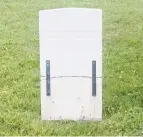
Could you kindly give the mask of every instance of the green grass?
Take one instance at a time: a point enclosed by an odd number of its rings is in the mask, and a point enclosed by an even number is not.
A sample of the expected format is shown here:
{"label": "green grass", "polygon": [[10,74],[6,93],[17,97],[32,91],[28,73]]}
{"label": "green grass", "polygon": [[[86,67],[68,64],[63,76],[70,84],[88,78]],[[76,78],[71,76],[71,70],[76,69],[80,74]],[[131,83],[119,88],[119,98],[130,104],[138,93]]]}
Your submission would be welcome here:
{"label": "green grass", "polygon": [[[143,135],[143,0],[35,0],[0,0],[0,135],[16,135],[42,135],[46,136],[51,135],[139,135]],[[44,122],[40,120],[40,103],[39,70],[39,48],[38,25],[38,14],[39,10],[54,8],[58,8],[60,7],[78,7],[99,8],[103,9],[103,65],[104,69],[103,72],[104,76],[103,83],[103,121],[99,122],[75,122],[71,121],[59,122]]]}

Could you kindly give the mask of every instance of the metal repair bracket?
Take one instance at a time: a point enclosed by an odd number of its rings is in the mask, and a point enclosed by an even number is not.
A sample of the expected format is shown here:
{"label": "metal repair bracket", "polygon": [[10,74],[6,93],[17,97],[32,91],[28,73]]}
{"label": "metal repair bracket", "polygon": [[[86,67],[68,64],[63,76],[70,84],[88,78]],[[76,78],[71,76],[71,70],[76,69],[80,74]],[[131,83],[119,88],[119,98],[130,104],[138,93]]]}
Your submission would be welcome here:
{"label": "metal repair bracket", "polygon": [[[51,95],[51,91],[50,78],[50,60],[46,60],[46,92],[47,96],[50,96]],[[96,96],[96,61],[92,61],[92,96]]]}
{"label": "metal repair bracket", "polygon": [[92,61],[92,96],[96,96],[96,61]]}
{"label": "metal repair bracket", "polygon": [[47,96],[50,96],[51,95],[51,91],[50,80],[50,60],[46,60],[46,92]]}

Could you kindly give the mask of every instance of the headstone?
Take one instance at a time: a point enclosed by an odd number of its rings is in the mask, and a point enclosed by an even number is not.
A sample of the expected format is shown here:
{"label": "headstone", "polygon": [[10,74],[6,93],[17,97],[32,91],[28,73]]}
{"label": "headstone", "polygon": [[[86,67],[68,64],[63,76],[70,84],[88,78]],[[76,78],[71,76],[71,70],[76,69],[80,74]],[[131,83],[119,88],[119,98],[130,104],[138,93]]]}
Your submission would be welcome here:
{"label": "headstone", "polygon": [[41,85],[41,116],[42,120],[102,120],[102,10],[98,9],[78,8],[62,8],[60,9],[43,10],[39,12],[39,26],[40,48],[40,63]]}

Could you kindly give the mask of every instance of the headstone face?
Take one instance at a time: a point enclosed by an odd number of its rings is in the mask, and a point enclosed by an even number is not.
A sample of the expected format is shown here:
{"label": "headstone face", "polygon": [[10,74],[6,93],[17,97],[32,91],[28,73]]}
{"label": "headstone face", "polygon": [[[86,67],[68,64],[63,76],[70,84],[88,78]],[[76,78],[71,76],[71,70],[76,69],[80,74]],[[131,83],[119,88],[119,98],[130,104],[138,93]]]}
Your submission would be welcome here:
{"label": "headstone face", "polygon": [[102,10],[98,9],[74,8],[60,8],[62,9],[44,10],[39,12],[39,25],[40,47],[40,63],[41,85],[41,114],[42,120],[102,120]]}

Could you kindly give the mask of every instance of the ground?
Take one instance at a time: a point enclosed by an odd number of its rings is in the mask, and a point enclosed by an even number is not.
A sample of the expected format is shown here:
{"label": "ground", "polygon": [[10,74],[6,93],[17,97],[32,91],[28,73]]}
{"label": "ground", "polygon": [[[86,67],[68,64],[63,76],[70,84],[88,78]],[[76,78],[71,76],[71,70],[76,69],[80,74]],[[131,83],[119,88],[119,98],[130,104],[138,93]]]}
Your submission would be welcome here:
{"label": "ground", "polygon": [[[143,0],[35,0],[0,0],[0,136],[23,135],[43,136],[58,135],[112,135],[143,135]],[[44,122],[40,120],[40,90],[39,83],[40,79],[39,66],[39,48],[38,25],[38,14],[39,10],[54,8],[60,8],[62,7],[76,7],[99,8],[103,10],[103,87],[103,121],[99,122],[75,122],[71,121],[59,122]]]}

